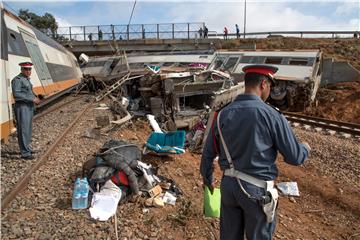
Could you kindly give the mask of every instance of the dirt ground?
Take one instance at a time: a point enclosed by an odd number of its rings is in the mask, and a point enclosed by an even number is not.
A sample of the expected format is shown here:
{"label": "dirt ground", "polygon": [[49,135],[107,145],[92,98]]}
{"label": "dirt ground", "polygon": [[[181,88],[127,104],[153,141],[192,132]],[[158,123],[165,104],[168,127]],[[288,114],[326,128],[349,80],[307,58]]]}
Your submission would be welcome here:
{"label": "dirt ground", "polygon": [[313,105],[304,111],[305,114],[334,120],[350,122],[356,123],[360,124],[360,82],[344,82],[325,86],[320,88],[317,94],[316,99]]}
{"label": "dirt ground", "polygon": [[[322,164],[329,160],[317,151],[330,151],[321,147],[324,143],[315,139],[329,137],[320,135],[312,140],[319,143],[313,144],[315,155],[311,156],[308,163],[300,167],[295,167],[285,164],[280,155],[278,159],[279,173],[278,181],[297,181],[301,193],[300,197],[292,198],[281,196],[280,199],[277,229],[274,239],[360,239],[360,233],[358,227],[360,223],[360,207],[359,188],[330,174],[324,174],[322,170]],[[159,222],[158,231],[169,231],[164,236],[175,239],[218,239],[219,233],[219,224],[218,219],[204,218],[202,213],[203,203],[203,194],[202,181],[199,173],[200,155],[187,152],[185,154],[173,157],[160,158],[156,157],[146,157],[145,161],[159,167],[159,174],[174,179],[184,193],[175,206],[167,206],[161,209],[152,208],[149,213],[148,220]],[[146,123],[138,123],[136,128],[142,131],[135,131],[135,138],[140,142],[145,142],[147,133],[151,131]],[[134,138],[134,131],[124,130],[119,137]],[[297,134],[301,140],[308,139],[313,134],[301,131]],[[215,176],[219,185],[221,173],[216,164]],[[141,228],[143,233],[149,232],[151,228],[145,224]],[[359,165],[355,161],[355,166],[349,166],[358,170]],[[127,203],[120,209],[129,209],[126,205],[132,203]],[[356,158],[357,151],[355,148],[355,156],[347,158]],[[344,144],[339,142],[336,148]],[[334,152],[342,152],[335,148]]]}

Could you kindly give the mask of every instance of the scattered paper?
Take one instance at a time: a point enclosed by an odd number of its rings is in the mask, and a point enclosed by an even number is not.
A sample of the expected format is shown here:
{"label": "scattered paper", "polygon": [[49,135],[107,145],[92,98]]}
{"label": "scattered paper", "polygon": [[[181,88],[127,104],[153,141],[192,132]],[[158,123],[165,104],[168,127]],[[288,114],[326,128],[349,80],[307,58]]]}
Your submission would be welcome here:
{"label": "scattered paper", "polygon": [[102,221],[106,221],[116,213],[117,207],[119,202],[121,198],[121,190],[110,180],[108,180],[104,185],[99,192],[94,193],[90,209],[90,214],[92,218],[98,220]]}
{"label": "scattered paper", "polygon": [[162,199],[164,203],[172,205],[175,205],[176,201],[177,198],[172,194],[168,192],[166,192],[163,197]]}

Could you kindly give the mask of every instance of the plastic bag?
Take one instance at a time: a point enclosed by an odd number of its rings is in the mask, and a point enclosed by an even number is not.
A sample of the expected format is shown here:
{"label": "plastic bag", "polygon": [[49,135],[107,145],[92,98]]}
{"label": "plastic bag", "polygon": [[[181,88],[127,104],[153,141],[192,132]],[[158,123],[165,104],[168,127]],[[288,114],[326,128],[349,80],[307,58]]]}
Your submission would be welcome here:
{"label": "plastic bag", "polygon": [[214,191],[212,195],[208,187],[205,187],[204,194],[204,213],[206,217],[214,217],[219,218],[220,216],[221,194],[219,188],[214,188]]}

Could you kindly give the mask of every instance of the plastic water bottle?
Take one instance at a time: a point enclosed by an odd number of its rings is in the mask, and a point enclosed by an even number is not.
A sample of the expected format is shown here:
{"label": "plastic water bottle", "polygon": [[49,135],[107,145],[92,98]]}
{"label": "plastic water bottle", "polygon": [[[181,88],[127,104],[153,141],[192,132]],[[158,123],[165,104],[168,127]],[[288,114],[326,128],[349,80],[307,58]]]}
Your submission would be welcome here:
{"label": "plastic water bottle", "polygon": [[81,188],[80,195],[80,209],[86,209],[88,207],[88,203],[89,185],[87,179],[88,178],[84,178],[80,180],[80,190]]}
{"label": "plastic water bottle", "polygon": [[80,209],[80,204],[81,192],[80,194],[81,186],[81,182],[79,177],[78,177],[75,182],[74,186],[72,202],[72,208],[75,209]]}

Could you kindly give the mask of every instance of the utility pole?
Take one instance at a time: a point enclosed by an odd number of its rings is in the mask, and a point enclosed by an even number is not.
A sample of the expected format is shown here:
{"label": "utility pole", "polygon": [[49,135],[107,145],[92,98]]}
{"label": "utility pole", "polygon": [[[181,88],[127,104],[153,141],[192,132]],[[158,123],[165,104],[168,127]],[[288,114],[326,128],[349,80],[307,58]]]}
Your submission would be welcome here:
{"label": "utility pole", "polygon": [[244,0],[244,37],[245,39],[246,29],[246,0]]}

